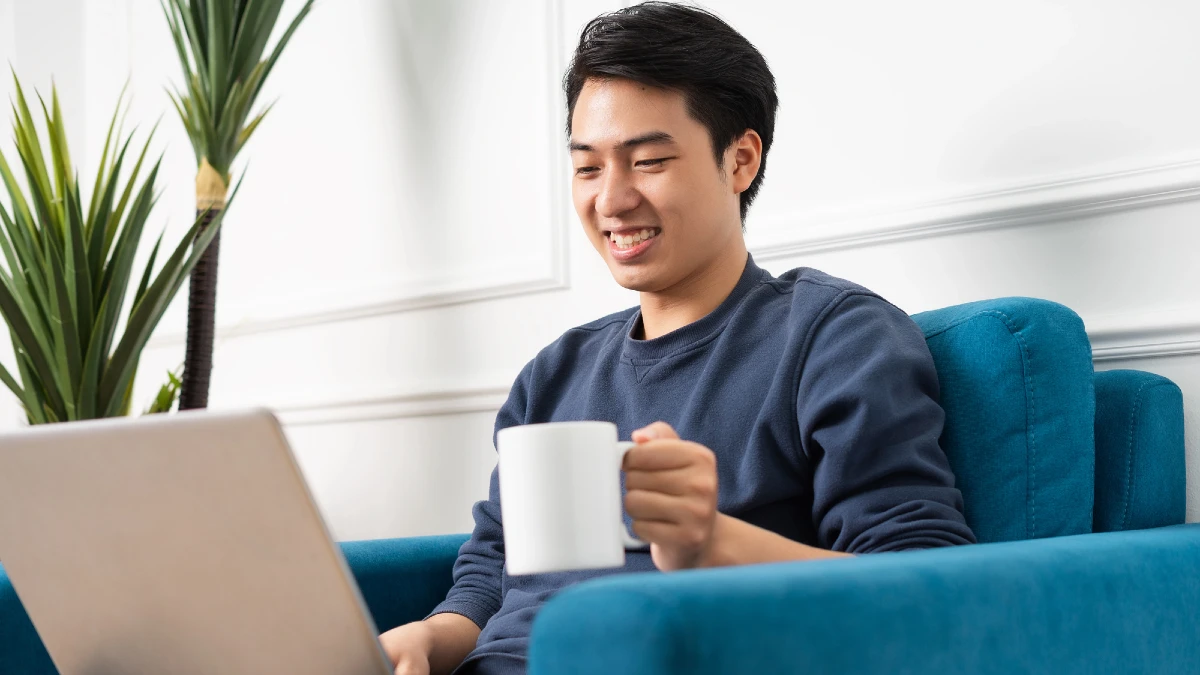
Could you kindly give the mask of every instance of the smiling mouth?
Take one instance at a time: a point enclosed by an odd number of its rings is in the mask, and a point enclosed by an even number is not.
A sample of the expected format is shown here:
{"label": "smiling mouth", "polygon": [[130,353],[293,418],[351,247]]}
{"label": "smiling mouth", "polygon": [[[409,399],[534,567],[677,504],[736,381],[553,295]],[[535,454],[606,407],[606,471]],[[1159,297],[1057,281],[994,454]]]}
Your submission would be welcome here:
{"label": "smiling mouth", "polygon": [[619,250],[625,250],[634,248],[643,242],[656,237],[661,233],[661,228],[646,228],[636,231],[628,231],[620,233],[608,231],[604,233],[613,246]]}

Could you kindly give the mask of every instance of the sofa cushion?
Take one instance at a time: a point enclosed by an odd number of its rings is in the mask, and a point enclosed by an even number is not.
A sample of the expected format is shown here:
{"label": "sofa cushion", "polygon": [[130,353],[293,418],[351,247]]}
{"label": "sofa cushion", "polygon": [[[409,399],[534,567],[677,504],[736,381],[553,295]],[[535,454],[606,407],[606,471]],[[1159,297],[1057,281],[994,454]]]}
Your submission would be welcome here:
{"label": "sofa cushion", "polygon": [[1168,379],[1151,373],[1129,370],[1113,370],[1095,374],[1096,407],[1096,460],[1094,530],[1100,532],[1150,528],[1183,523],[1186,509],[1184,426],[1182,394],[1178,386]]}
{"label": "sofa cushion", "polygon": [[980,542],[1006,541],[1091,532],[1092,523],[1094,470],[1094,412],[1093,373],[1090,346],[1082,321],[1073,311],[1057,303],[1029,298],[999,298],[916,314],[913,318],[923,330],[940,378],[942,404],[947,416],[941,441],[964,497],[966,518]]}

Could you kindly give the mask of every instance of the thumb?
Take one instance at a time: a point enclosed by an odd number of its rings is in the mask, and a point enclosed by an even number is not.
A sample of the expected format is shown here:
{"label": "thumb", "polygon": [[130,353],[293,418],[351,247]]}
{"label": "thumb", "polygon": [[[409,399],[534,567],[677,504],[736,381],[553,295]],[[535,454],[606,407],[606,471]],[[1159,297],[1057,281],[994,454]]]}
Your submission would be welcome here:
{"label": "thumb", "polygon": [[632,432],[631,438],[635,442],[642,443],[658,439],[678,439],[679,437],[673,428],[667,423],[663,421],[657,421],[647,426]]}

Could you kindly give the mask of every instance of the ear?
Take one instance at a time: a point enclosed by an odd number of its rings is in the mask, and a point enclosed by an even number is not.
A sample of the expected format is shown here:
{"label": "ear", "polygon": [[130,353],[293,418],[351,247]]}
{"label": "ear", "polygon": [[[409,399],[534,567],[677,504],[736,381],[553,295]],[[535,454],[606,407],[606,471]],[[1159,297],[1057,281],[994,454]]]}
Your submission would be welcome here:
{"label": "ear", "polygon": [[747,190],[759,171],[762,158],[762,139],[754,129],[746,129],[741,136],[731,145],[726,154],[727,162],[727,169],[732,179],[732,187],[737,195]]}

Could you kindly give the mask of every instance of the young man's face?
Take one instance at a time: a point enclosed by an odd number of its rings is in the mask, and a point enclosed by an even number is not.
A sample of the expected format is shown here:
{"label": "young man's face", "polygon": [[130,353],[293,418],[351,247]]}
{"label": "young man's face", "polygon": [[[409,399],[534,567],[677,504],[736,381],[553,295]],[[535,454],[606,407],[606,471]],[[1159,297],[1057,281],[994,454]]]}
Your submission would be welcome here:
{"label": "young man's face", "polygon": [[574,107],[570,143],[573,168],[573,202],[587,236],[605,261],[616,281],[626,288],[644,292],[661,292],[687,279],[733,250],[740,250],[741,228],[738,194],[746,187],[730,177],[736,170],[737,142],[725,153],[724,170],[716,162],[707,129],[688,114],[684,95],[621,79],[589,80],[585,84]]}

